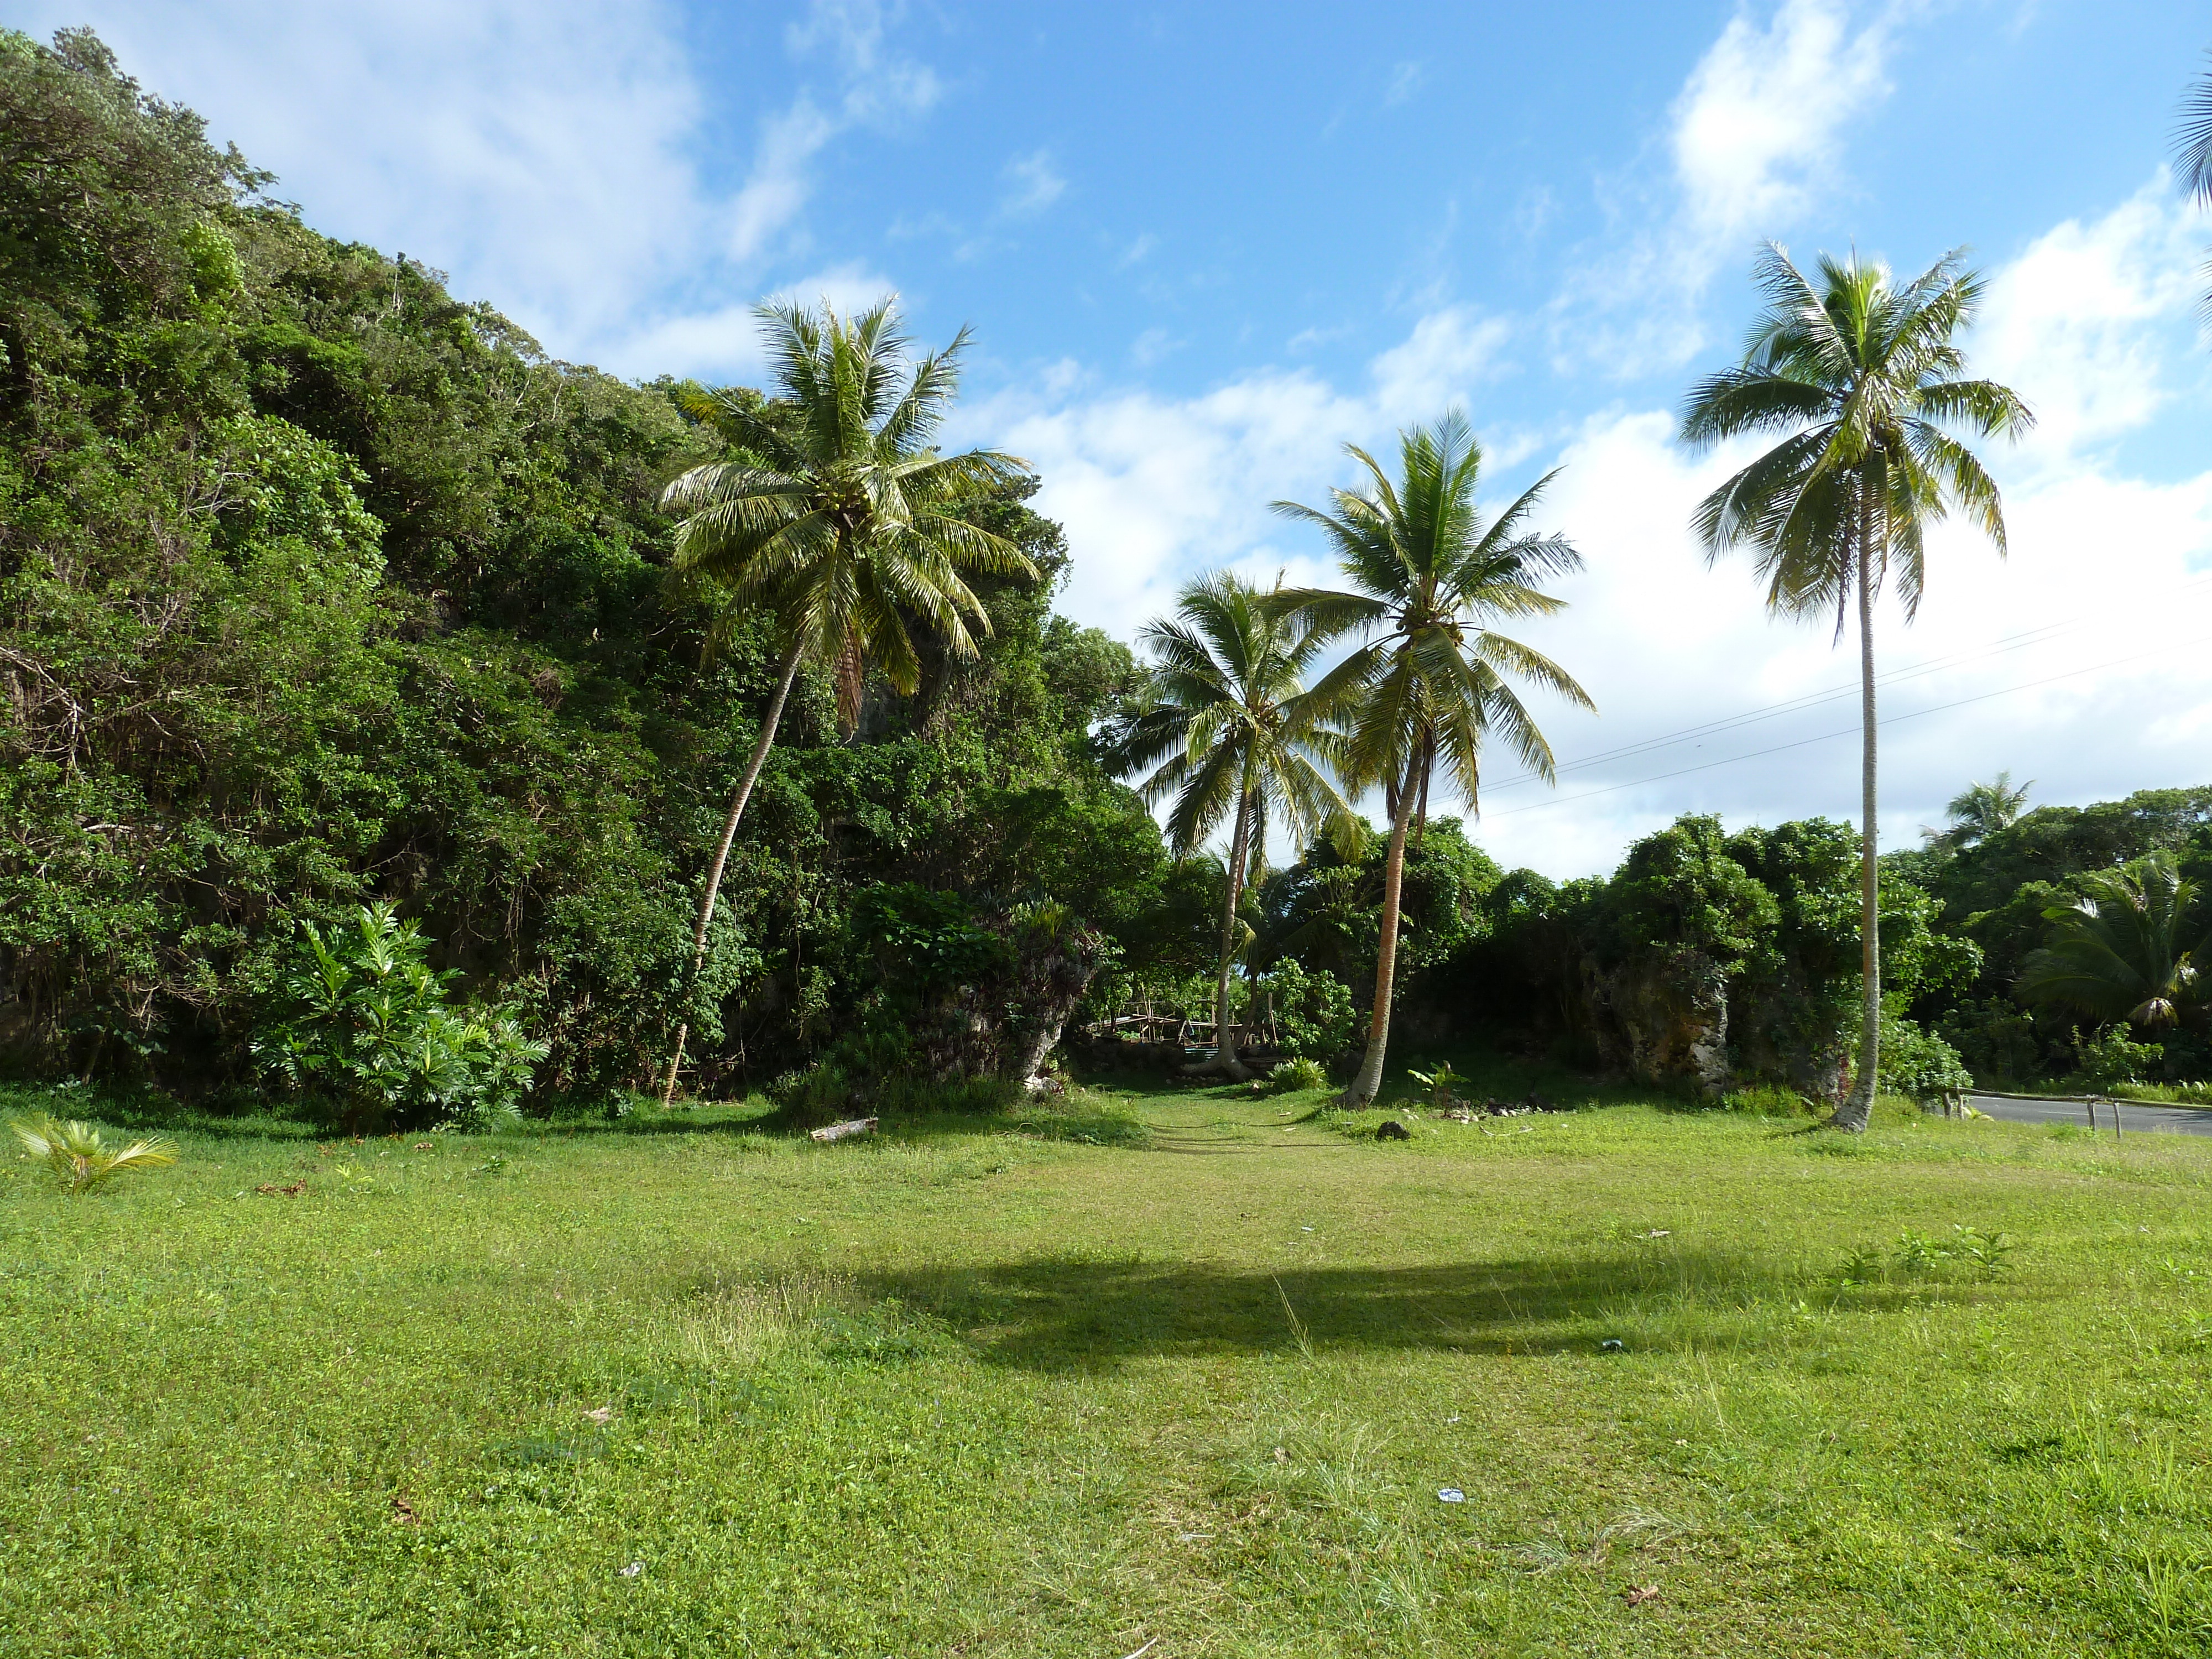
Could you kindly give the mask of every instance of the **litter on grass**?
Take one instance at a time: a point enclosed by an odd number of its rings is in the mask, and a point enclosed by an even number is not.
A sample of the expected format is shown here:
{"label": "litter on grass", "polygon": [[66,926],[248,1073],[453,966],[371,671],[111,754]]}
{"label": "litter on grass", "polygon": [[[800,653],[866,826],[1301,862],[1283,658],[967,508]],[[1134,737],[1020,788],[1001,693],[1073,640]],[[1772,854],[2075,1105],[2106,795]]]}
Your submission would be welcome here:
{"label": "litter on grass", "polygon": [[1440,1501],[1449,1504],[1457,1504],[1465,1502],[1465,1494],[1460,1488],[1446,1487],[1439,1490],[1437,1496]]}

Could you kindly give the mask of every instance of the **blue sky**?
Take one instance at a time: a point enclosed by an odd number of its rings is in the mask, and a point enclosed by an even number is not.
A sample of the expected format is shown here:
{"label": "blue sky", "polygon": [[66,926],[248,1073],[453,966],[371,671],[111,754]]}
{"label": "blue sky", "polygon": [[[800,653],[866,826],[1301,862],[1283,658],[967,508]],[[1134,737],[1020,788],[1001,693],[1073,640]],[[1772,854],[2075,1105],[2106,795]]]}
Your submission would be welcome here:
{"label": "blue sky", "polygon": [[2206,350],[2191,317],[2211,222],[2179,200],[2163,169],[2177,98],[2212,41],[2212,25],[2177,5],[1990,3],[1136,8],[830,3],[687,8],[640,0],[414,0],[374,7],[77,0],[10,9],[27,29],[90,20],[149,87],[191,104],[267,167],[318,228],[424,259],[528,325],[554,354],[628,374],[747,378],[757,362],[747,307],[763,293],[855,301],[896,289],[922,340],[977,330],[959,437],[1027,455],[1078,556],[1064,609],[1127,636],[1192,572],[1217,562],[1318,577],[1313,544],[1265,512],[1273,497],[1316,500],[1347,475],[1340,450],[1460,404],[1487,440],[1496,499],[1560,465],[1546,514],[1587,556],[1569,613],[1528,632],[1591,687],[1601,716],[1546,711],[1565,771],[1556,793],[1495,775],[1479,835],[1501,859],[1565,874],[1609,867],[1628,838],[1689,809],[1742,821],[1856,810],[1851,702],[1820,702],[1654,749],[1646,741],[1850,684],[1854,662],[1821,631],[1770,624],[1742,568],[1704,569],[1685,529],[1689,507],[1729,464],[1674,448],[1668,420],[1689,380],[1726,360],[1753,308],[1747,272],[1762,236],[1806,253],[1853,246],[1913,270],[1963,242],[1990,279],[1973,359],[2037,406],[2037,435],[1991,458],[2007,489],[2012,557],[1946,531],[1923,616],[1881,619],[1886,727],[1884,837],[1905,845],[1962,782],[2007,768],[2054,801],[2211,780],[2212,518]]}

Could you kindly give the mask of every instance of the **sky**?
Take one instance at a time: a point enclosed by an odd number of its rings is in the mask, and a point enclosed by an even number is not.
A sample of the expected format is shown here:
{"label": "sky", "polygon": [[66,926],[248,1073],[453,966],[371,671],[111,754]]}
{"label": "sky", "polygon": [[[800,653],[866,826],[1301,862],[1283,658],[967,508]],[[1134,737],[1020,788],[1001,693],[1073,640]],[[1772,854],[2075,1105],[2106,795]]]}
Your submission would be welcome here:
{"label": "sky", "polygon": [[1516,629],[1589,690],[1596,715],[1532,697],[1560,762],[1555,787],[1498,757],[1470,830],[1499,861],[1561,877],[1609,871],[1631,840],[1692,811],[1741,823],[1858,813],[1856,644],[1826,626],[1770,620],[1746,562],[1706,563],[1688,528],[1694,504],[1746,455],[1687,453],[1673,438],[1684,391],[1740,354],[1760,242],[1881,258],[1907,276],[1960,246],[1987,279],[1969,362],[2028,399],[2034,432],[1985,456],[2004,490],[2008,556],[1959,525],[1938,527],[1918,617],[1879,611],[1884,846],[1912,846],[1960,787],[2005,769],[2047,804],[2212,781],[2212,352],[2195,320],[2212,222],[2175,189],[2168,165],[2178,101],[2212,45],[2212,25],[2169,0],[1721,3],[1114,6],[446,0],[305,6],[261,0],[16,0],[2,16],[33,33],[89,21],[149,89],[195,107],[322,231],[422,260],[523,324],[556,356],[631,377],[759,378],[751,306],[766,295],[852,306],[895,290],[920,343],[975,330],[954,440],[1025,457],[1075,556],[1060,610],[1127,639],[1201,569],[1327,580],[1316,537],[1268,511],[1354,481],[1346,443],[1383,452],[1403,427],[1460,407],[1485,441],[1484,500],[1496,507],[1551,472],[1536,517],[1583,555],[1562,614]]}

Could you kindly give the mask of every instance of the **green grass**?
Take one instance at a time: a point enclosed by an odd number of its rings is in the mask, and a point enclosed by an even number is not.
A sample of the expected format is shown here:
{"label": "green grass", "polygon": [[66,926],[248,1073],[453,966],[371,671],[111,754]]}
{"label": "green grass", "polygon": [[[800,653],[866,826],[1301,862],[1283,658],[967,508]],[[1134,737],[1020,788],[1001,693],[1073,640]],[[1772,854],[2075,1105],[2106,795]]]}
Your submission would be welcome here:
{"label": "green grass", "polygon": [[[1474,1090],[1588,1099],[1587,1110],[1468,1126],[1415,1119],[1411,1143],[1376,1144],[1376,1115],[1317,1112],[1324,1097],[1103,1091],[994,1119],[928,1119],[830,1147],[774,1134],[743,1109],[471,1139],[335,1143],[276,1121],[166,1121],[186,1161],[72,1200],[26,1160],[0,1160],[0,1647],[10,1655],[1109,1655],[1522,1654],[2177,1654],[2211,1640],[2212,1146],[1886,1114],[1862,1140],[1748,1113],[1668,1110],[1507,1066]],[[1959,1229],[2017,1241],[1993,1277]]]}

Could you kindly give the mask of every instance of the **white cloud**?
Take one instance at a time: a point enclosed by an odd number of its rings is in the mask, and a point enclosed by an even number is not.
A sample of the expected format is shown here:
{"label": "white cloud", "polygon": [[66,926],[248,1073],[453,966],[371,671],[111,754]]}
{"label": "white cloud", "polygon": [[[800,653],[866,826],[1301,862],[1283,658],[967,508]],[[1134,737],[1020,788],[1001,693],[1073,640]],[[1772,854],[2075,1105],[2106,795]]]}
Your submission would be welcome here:
{"label": "white cloud", "polygon": [[1429,418],[1454,404],[1465,404],[1473,385],[1492,375],[1501,350],[1513,331],[1504,319],[1483,316],[1469,307],[1454,305],[1422,316],[1406,341],[1378,356],[1372,366],[1377,405],[1395,422]]}
{"label": "white cloud", "polygon": [[1011,216],[1021,216],[1039,213],[1060,198],[1066,188],[1066,180],[1054,170],[1049,151],[1041,149],[1009,162],[1003,172],[1010,187],[1001,203],[1001,210]]}
{"label": "white cloud", "polygon": [[[88,20],[149,87],[202,111],[218,142],[234,138],[251,159],[279,173],[278,193],[300,200],[317,228],[408,255],[451,273],[458,293],[491,300],[559,355],[641,371],[713,369],[744,362],[745,307],[775,259],[787,265],[807,252],[798,228],[823,149],[854,128],[890,129],[927,112],[943,92],[934,72],[893,50],[881,8],[818,0],[787,38],[802,66],[820,59],[830,73],[822,94],[801,86],[787,106],[764,118],[744,181],[725,192],[709,185],[694,161],[707,112],[673,0],[583,0],[553,7],[509,0],[389,0],[373,8],[216,0],[185,7],[150,0],[29,0],[20,24],[42,32]],[[686,313],[637,323],[649,296],[689,289],[696,296]],[[660,349],[699,352],[698,358],[649,356]]]}
{"label": "white cloud", "polygon": [[[1419,319],[1407,342],[1375,359],[1369,392],[1343,393],[1308,372],[1267,369],[1242,376],[1199,397],[1180,400],[1139,390],[1103,391],[1066,365],[1051,389],[1015,389],[961,412],[962,441],[990,442],[1026,457],[1042,476],[1037,508],[1067,526],[1075,557],[1065,606],[1082,619],[1127,636],[1145,617],[1170,604],[1175,586],[1200,566],[1227,564],[1270,573],[1280,563],[1310,566],[1311,550],[1267,510],[1278,497],[1324,501],[1328,485],[1350,478],[1341,447],[1349,440],[1373,446],[1401,425],[1433,417],[1498,371],[1507,326],[1468,307],[1449,307]],[[1152,330],[1134,347],[1140,362],[1165,354],[1169,337]]]}
{"label": "white cloud", "polygon": [[798,216],[811,191],[809,165],[816,155],[840,131],[840,124],[825,115],[802,93],[789,109],[763,122],[753,167],[729,210],[728,255],[740,264],[750,264],[769,251],[771,240]]}
{"label": "white cloud", "polygon": [[1802,214],[1833,153],[1835,137],[1845,123],[1888,92],[1882,68],[1889,21],[1885,15],[1854,33],[1838,0],[1786,0],[1763,30],[1741,10],[1694,70],[1674,106],[1671,148],[1688,222],[1709,249],[1729,249],[1751,236],[1772,235]]}
{"label": "white cloud", "polygon": [[2196,295],[2197,228],[2161,173],[2130,200],[2094,222],[2069,220],[2036,240],[2021,256],[1991,276],[1981,323],[1972,339],[1972,369],[2019,390],[2038,416],[2027,453],[2039,462],[2058,465],[2080,449],[2145,425],[2173,393],[2160,347],[2172,343]]}
{"label": "white cloud", "polygon": [[700,215],[700,185],[686,149],[702,106],[667,9],[657,0],[592,0],[555,9],[511,0],[399,0],[375,8],[303,7],[267,0],[213,0],[191,7],[120,0],[51,5],[39,0],[40,27],[90,20],[131,70],[162,94],[199,108],[218,141],[234,138],[252,160],[280,173],[279,192],[302,201],[313,224],[452,271],[463,293],[491,296],[555,349],[574,349],[618,318],[633,295],[658,278],[665,248]]}
{"label": "white cloud", "polygon": [[1884,67],[1898,13],[1893,5],[1854,31],[1841,0],[1784,0],[1763,27],[1747,9],[1738,12],[1690,74],[1671,109],[1667,148],[1672,174],[1662,187],[1626,192],[1626,205],[1651,216],[1571,276],[1552,311],[1562,356],[1598,364],[1623,379],[1644,374],[1686,362],[1707,343],[1698,304],[1717,270],[1747,262],[1758,240],[1783,239],[1837,179],[1834,161],[1844,127],[1887,94]]}
{"label": "white cloud", "polygon": [[[755,383],[764,371],[764,356],[752,301],[702,313],[679,313],[638,328],[622,341],[617,354],[604,365],[617,372],[640,377],[670,371],[671,364],[713,384]],[[847,262],[783,285],[765,298],[813,305],[824,301],[844,315],[862,308],[896,289],[890,278],[859,262]]]}
{"label": "white cloud", "polygon": [[[2083,444],[2150,419],[2163,380],[2159,339],[2189,305],[2191,243],[2174,211],[2147,192],[2099,221],[2059,226],[1991,275],[1988,325],[1972,344],[1978,369],[2007,374],[2069,434],[2042,450],[1987,454],[2006,489],[2012,554],[2003,562],[1966,526],[1944,524],[1931,534],[1929,592],[1913,626],[1887,605],[1876,624],[1886,719],[1882,771],[1885,842],[1907,845],[1965,781],[2008,768],[2049,801],[2107,798],[2141,787],[2204,781],[2203,741],[2212,720],[2212,471],[2163,483],[2125,476]],[[1567,765],[1555,792],[1495,771],[1477,836],[1500,860],[1564,876],[1612,868],[1629,841],[1688,810],[1721,812],[1731,824],[1824,814],[1851,821],[1857,812],[1856,646],[1826,625],[1774,623],[1744,562],[1709,568],[1688,527],[1693,505],[1748,452],[1692,455],[1674,445],[1669,413],[1632,408],[1593,416],[1570,436],[1541,518],[1582,549],[1590,568],[1560,586],[1571,610],[1528,626],[1524,636],[1578,675],[1600,704],[1596,720],[1539,699],[1540,717]],[[1127,637],[1197,568],[1225,563],[1263,579],[1285,566],[1297,580],[1327,576],[1313,538],[1266,512],[1278,496],[1317,502],[1349,476],[1342,441],[1376,441],[1506,368],[1510,334],[1496,319],[1450,308],[1432,313],[1371,362],[1365,392],[1344,392],[1310,372],[1257,371],[1190,399],[1105,389],[1064,363],[1048,389],[1006,396],[968,411],[969,435],[1002,442],[1042,468],[1040,508],[1065,523],[1076,558],[1067,610]],[[1572,763],[1770,705],[1833,691],[1830,700],[1577,768]],[[1535,434],[1489,432],[1492,477],[1543,447]]]}
{"label": "white cloud", "polygon": [[[1747,562],[1731,560],[1709,570],[1687,527],[1692,506],[1743,457],[1688,457],[1671,443],[1672,418],[1654,410],[1594,420],[1568,447],[1547,520],[1565,530],[1589,562],[1588,573],[1561,586],[1573,608],[1545,627],[1540,643],[1579,676],[1599,705],[1601,720],[1547,719],[1565,769],[1556,791],[1497,774],[1479,834],[1495,856],[1557,874],[1607,869],[1628,841],[1689,810],[1719,811],[1733,824],[1820,814],[1856,821],[1856,639],[1834,642],[1832,625],[1770,621]],[[2000,691],[1998,696],[1887,726],[1881,739],[1884,842],[1907,845],[1965,781],[2004,769],[2037,780],[2039,799],[2096,799],[2148,785],[2203,781],[2201,742],[2185,716],[2212,702],[2212,586],[2186,587],[2212,562],[2212,473],[2167,485],[2112,477],[2085,469],[2013,489],[2007,501],[2012,552],[2005,562],[1964,526],[1944,525],[1931,536],[1929,592],[1910,628],[1892,604],[1877,614],[1877,659],[1885,675],[1933,662],[1949,665],[1890,683],[1881,694],[1885,720]],[[1573,762],[1831,689],[1842,695],[1791,713],[1579,768]],[[2097,548],[2095,590],[2083,596],[2083,548]]]}
{"label": "white cloud", "polygon": [[933,70],[887,48],[882,7],[859,0],[813,0],[805,20],[788,27],[786,38],[793,53],[804,60],[825,48],[835,62],[842,88],[833,113],[818,108],[809,88],[801,88],[787,111],[763,120],[753,167],[730,212],[729,255],[743,267],[757,260],[769,249],[771,239],[794,221],[812,191],[811,163],[817,153],[842,133],[857,126],[892,126],[927,112],[940,98],[943,88]]}

